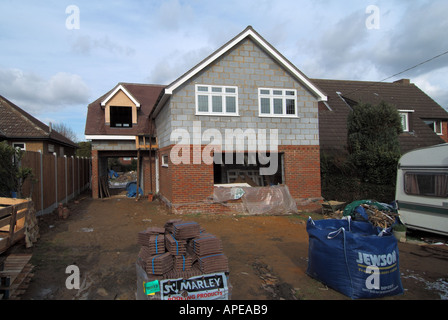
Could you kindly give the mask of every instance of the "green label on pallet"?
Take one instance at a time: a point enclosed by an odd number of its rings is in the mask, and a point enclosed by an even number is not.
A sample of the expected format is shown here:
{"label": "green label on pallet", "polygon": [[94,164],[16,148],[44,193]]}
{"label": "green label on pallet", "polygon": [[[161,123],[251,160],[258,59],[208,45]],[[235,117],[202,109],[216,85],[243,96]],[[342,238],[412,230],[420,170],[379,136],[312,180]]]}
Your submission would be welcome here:
{"label": "green label on pallet", "polygon": [[159,281],[157,280],[153,280],[155,281],[145,282],[143,283],[145,295],[154,295],[155,293],[160,291]]}

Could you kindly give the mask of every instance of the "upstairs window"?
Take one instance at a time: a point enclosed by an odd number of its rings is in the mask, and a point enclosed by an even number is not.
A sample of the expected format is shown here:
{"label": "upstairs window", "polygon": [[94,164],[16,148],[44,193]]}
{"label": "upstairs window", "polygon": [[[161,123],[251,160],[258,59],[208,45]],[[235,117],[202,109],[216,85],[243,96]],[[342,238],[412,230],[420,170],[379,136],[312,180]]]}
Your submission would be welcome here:
{"label": "upstairs window", "polygon": [[410,114],[411,114],[415,111],[410,109],[402,110],[404,109],[399,109],[398,111],[401,119],[402,127],[403,132],[407,132],[411,131],[410,124]]}
{"label": "upstairs window", "polygon": [[238,88],[233,86],[222,86],[200,85],[196,85],[196,115],[217,115],[238,116]]}
{"label": "upstairs window", "polygon": [[399,113],[401,120],[402,128],[403,132],[409,132],[409,117],[408,113],[402,112],[403,113]]}
{"label": "upstairs window", "polygon": [[132,108],[130,107],[121,107],[111,106],[110,109],[110,127],[121,128],[131,128],[132,126]]}
{"label": "upstairs window", "polygon": [[279,89],[263,88],[259,88],[259,116],[278,117],[297,117],[297,95],[296,90],[292,89]]}
{"label": "upstairs window", "polygon": [[443,134],[442,127],[442,121],[438,120],[425,120],[425,122],[429,127],[430,128],[438,135],[442,135]]}

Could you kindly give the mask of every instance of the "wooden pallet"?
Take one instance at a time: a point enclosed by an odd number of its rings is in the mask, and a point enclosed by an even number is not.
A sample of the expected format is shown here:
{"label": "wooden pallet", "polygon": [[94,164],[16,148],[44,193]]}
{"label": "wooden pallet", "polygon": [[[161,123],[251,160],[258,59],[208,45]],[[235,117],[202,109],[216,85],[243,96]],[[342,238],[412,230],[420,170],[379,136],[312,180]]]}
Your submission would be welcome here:
{"label": "wooden pallet", "polygon": [[30,200],[7,198],[0,197],[0,254],[8,250],[15,243],[25,238],[25,224],[26,216],[33,207],[32,201]]}
{"label": "wooden pallet", "polygon": [[32,277],[33,276],[32,271],[34,266],[29,262],[32,256],[31,254],[10,254],[4,262],[2,271],[0,271],[0,295],[0,299],[9,299],[11,300],[20,299],[20,295],[25,292]]}

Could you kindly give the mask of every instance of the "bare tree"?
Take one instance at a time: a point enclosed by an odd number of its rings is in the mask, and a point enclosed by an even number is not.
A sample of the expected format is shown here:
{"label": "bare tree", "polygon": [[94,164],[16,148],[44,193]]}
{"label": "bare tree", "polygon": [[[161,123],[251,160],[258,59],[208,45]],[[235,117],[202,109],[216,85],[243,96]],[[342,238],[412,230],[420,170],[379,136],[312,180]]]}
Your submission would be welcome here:
{"label": "bare tree", "polygon": [[51,128],[67,138],[74,142],[77,142],[77,138],[76,134],[73,129],[72,129],[65,124],[63,123],[57,123],[53,124],[50,124]]}

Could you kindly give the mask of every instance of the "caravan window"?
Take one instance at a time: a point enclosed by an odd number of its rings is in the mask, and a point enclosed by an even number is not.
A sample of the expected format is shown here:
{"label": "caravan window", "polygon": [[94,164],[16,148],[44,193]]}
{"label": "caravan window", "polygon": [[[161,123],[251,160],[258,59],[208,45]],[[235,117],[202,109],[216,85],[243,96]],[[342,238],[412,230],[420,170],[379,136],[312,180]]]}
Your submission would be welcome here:
{"label": "caravan window", "polygon": [[439,197],[448,197],[448,174],[442,173],[405,173],[405,193],[411,195],[417,195]]}

